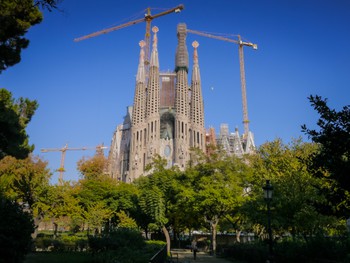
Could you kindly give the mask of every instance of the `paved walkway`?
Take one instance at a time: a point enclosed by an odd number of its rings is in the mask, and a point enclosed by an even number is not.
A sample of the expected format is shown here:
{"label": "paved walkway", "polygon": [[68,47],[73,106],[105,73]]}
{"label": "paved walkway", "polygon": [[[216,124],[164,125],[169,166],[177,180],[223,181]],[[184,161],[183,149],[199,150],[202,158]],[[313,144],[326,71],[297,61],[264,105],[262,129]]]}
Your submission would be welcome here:
{"label": "paved walkway", "polygon": [[173,262],[176,263],[197,263],[195,262],[202,263],[234,263],[234,262],[239,263],[241,263],[237,261],[231,261],[218,257],[209,255],[207,252],[197,252],[196,260],[194,260],[193,254],[194,253],[189,250],[183,249],[175,249],[171,250]]}

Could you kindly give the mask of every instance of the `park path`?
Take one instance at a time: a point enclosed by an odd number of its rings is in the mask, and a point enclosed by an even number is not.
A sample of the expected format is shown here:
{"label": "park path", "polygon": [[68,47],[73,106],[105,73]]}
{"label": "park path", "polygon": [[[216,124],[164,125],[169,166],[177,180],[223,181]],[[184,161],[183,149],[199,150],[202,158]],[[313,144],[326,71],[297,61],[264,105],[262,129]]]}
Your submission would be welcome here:
{"label": "park path", "polygon": [[208,253],[204,252],[197,252],[196,260],[194,260],[193,254],[194,253],[189,250],[183,249],[175,249],[171,250],[172,255],[172,259],[174,263],[235,263],[233,262],[240,263],[237,261],[231,261],[218,257],[209,255]]}

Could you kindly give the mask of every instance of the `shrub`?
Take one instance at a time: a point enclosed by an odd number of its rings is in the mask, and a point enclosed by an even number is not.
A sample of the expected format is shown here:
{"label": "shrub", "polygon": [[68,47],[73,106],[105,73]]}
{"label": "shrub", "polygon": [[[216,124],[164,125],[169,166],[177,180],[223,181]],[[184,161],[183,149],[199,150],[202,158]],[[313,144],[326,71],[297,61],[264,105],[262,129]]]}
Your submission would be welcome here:
{"label": "shrub", "polygon": [[30,234],[34,232],[34,226],[33,221],[30,215],[22,210],[22,208],[16,203],[11,201],[4,198],[0,195],[0,262],[12,263],[21,262],[25,255],[29,252],[32,239]]}
{"label": "shrub", "polygon": [[80,251],[87,250],[88,243],[87,238],[88,237],[82,237],[74,235],[63,235],[57,238],[56,239],[51,236],[44,235],[40,235],[40,237],[37,237],[34,241],[35,246],[37,250],[42,251]]}
{"label": "shrub", "polygon": [[105,236],[99,237],[89,237],[89,243],[90,249],[94,252],[94,256],[97,261],[107,262],[139,263],[148,262],[150,258],[160,250],[166,243],[162,241],[145,241],[142,236],[140,232],[131,229],[121,228]]}
{"label": "shrub", "polygon": [[[332,261],[333,262],[350,262],[350,239],[347,237],[340,238],[317,236],[318,237],[309,238],[307,242],[303,239],[289,240],[283,240],[274,244],[274,255],[277,262],[291,263],[298,262],[306,262],[311,263]],[[244,261],[248,263],[256,263],[265,262],[268,256],[268,245],[263,242],[254,242],[256,243],[237,244],[224,250],[224,256]]]}
{"label": "shrub", "polygon": [[267,257],[267,253],[266,244],[263,242],[256,241],[258,242],[250,243],[236,243],[234,246],[224,249],[223,256],[225,257],[232,258],[244,261],[248,263],[256,263],[265,262]]}

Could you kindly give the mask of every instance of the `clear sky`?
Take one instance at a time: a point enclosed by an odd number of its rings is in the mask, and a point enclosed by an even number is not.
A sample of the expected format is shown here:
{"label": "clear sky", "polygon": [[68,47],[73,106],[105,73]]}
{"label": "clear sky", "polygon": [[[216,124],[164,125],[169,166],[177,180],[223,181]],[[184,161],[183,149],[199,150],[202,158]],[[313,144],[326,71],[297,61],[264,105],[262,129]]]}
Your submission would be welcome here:
{"label": "clear sky", "polygon": [[[43,22],[31,28],[26,36],[30,39],[30,46],[23,52],[21,63],[0,74],[0,86],[9,89],[15,98],[24,97],[38,100],[40,105],[27,130],[31,143],[36,145],[34,153],[47,160],[52,171],[60,166],[60,152],[41,153],[40,148],[62,148],[67,142],[69,147],[93,147],[102,143],[109,147],[115,127],[123,121],[127,106],[132,104],[134,92],[139,52],[138,43],[145,35],[145,22],[76,43],[72,39],[142,17],[147,7],[151,7],[151,13],[155,14],[184,3],[185,9],[179,14],[170,14],[153,20],[152,25],[158,27],[158,51],[161,71],[173,70],[177,42],[176,25],[183,22],[191,29],[216,33],[241,34],[244,39],[259,44],[256,51],[248,47],[244,48],[250,130],[254,133],[257,146],[280,137],[286,142],[303,135],[300,127],[303,123],[314,128],[318,117],[310,105],[307,97],[312,94],[328,98],[330,106],[339,110],[350,103],[350,53],[348,47],[350,43],[350,2],[346,0],[253,0],[249,1],[225,0],[210,1],[202,0],[143,0],[87,0],[64,0],[60,6],[61,12],[45,12]],[[205,109],[205,127],[213,126],[218,131],[221,123],[228,123],[232,132],[236,126],[243,133],[241,92],[239,70],[238,48],[235,44],[194,35],[188,35],[187,44],[192,65],[193,50],[191,43],[196,39],[200,45],[198,49]],[[84,156],[92,156],[95,151],[67,151],[65,180],[77,180],[76,162]],[[58,173],[54,172],[52,181],[57,182]]]}

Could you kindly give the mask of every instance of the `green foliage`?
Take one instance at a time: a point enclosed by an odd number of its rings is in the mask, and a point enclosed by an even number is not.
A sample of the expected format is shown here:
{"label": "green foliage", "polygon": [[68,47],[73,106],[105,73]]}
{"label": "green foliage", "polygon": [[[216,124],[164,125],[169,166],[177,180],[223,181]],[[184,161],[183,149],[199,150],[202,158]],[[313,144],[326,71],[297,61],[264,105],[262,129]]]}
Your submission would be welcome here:
{"label": "green foliage", "polygon": [[107,159],[103,156],[105,155],[95,155],[94,157],[87,159],[83,158],[79,160],[77,165],[80,172],[82,176],[86,179],[95,179],[105,175],[105,171],[107,166]]}
{"label": "green foliage", "polygon": [[236,157],[230,157],[218,151],[215,151],[205,159],[201,158],[197,158],[199,161],[194,165],[187,169],[185,173],[181,178],[182,192],[178,197],[180,202],[185,209],[186,213],[194,219],[193,223],[197,222],[197,227],[199,222],[209,230],[210,228],[213,236],[212,245],[215,254],[216,246],[216,233],[219,222],[224,219],[230,218],[232,223],[236,218],[240,217],[240,209],[244,202],[250,199],[249,195],[245,195],[245,189],[249,188],[249,184],[251,174],[249,166],[245,164],[244,159],[240,159]]}
{"label": "green foliage", "polygon": [[274,232],[279,234],[290,233],[294,236],[299,235],[309,236],[318,233],[323,232],[335,223],[335,218],[321,214],[317,207],[327,202],[326,198],[319,190],[324,184],[323,180],[315,177],[307,168],[305,161],[318,149],[315,144],[302,143],[299,139],[294,141],[287,146],[280,140],[266,143],[260,147],[256,155],[252,156],[250,162],[252,166],[254,173],[250,192],[251,200],[244,205],[244,214],[255,226],[257,231],[264,231],[257,226],[266,226],[266,203],[263,197],[263,192],[262,187],[265,183],[265,179],[270,179],[274,188],[274,195],[271,202],[272,212],[272,228]]}
{"label": "green foliage", "polygon": [[320,96],[310,96],[309,99],[312,107],[316,110],[319,115],[317,123],[319,130],[309,129],[303,124],[302,131],[308,135],[316,143],[320,145],[319,151],[313,155],[309,163],[309,169],[316,172],[317,175],[327,181],[327,185],[322,188],[324,193],[326,193],[331,205],[327,207],[323,207],[325,212],[332,213],[343,217],[345,212],[347,218],[350,216],[350,182],[349,178],[350,170],[350,105],[344,106],[340,112],[330,108],[327,104],[327,99],[324,99]]}
{"label": "green foliage", "polygon": [[43,217],[45,213],[49,208],[50,204],[48,199],[49,179],[51,175],[47,167],[47,163],[37,158],[31,157],[21,160],[16,159],[13,157],[7,156],[0,161],[0,187],[3,191],[5,195],[18,203],[22,204],[30,213],[33,216],[35,225],[38,225],[39,222]]}
{"label": "green foliage", "polygon": [[96,233],[101,233],[102,226],[103,226],[106,221],[112,217],[112,215],[113,211],[112,211],[102,202],[96,202],[96,203],[88,205],[85,210],[84,213],[84,217],[90,228],[94,229],[98,232]]}
{"label": "green foliage", "polygon": [[162,230],[167,241],[167,252],[170,253],[170,236],[167,227],[169,220],[176,212],[176,204],[177,184],[176,177],[179,171],[174,167],[170,169],[165,169],[166,161],[159,156],[156,156],[153,161],[152,165],[149,167],[152,174],[146,177],[141,178],[135,182],[140,192],[139,197],[139,204],[142,211],[146,216],[146,218],[151,220],[151,223],[155,224],[158,228]]}
{"label": "green foliage", "polygon": [[117,227],[119,228],[136,229],[137,229],[137,225],[135,220],[127,215],[124,211],[119,211],[121,212],[117,212],[116,215],[118,218],[118,222]]}
{"label": "green foliage", "polygon": [[163,196],[163,192],[156,186],[150,186],[150,187],[146,189],[141,193],[140,198],[140,206],[145,213],[152,218],[153,221],[160,227],[166,224],[168,220],[167,219],[165,213],[165,200]]}
{"label": "green foliage", "polygon": [[88,224],[89,228],[96,229],[99,234],[103,226],[103,225],[109,222],[106,226],[106,232],[111,227],[120,225],[135,228],[135,221],[132,217],[136,218],[138,209],[138,193],[137,188],[133,185],[119,182],[109,177],[104,173],[107,161],[103,156],[97,155],[91,159],[85,160],[83,159],[78,162],[78,167],[84,178],[80,180],[75,187],[77,189],[73,195],[78,201],[82,209],[82,216]]}
{"label": "green foliage", "polygon": [[55,263],[69,262],[80,263],[99,263],[95,258],[91,257],[91,253],[77,252],[68,252],[70,253],[64,252],[66,253],[58,252],[35,252],[37,253],[32,253],[27,256],[25,262],[26,263],[48,263],[46,262]]}
{"label": "green foliage", "polygon": [[41,22],[43,18],[41,13],[38,7],[45,8],[51,11],[52,9],[57,8],[58,0],[23,0],[19,1],[7,0],[2,0],[0,3],[0,8],[1,12],[0,17],[0,73],[10,67],[20,62],[21,58],[21,50],[27,48],[29,40],[23,37],[31,26],[35,25]]}
{"label": "green foliage", "polygon": [[22,210],[22,208],[17,204],[5,198],[0,194],[0,262],[9,263],[13,263],[22,262],[23,258],[29,252],[31,243],[31,235],[34,231],[34,226],[33,221],[30,215]]}
{"label": "green foliage", "polygon": [[[278,242],[274,243],[274,257],[276,262],[290,263],[299,262],[315,263],[322,262],[348,262],[349,256],[350,243],[348,238],[332,238],[320,236],[316,236],[307,242],[302,239],[284,239]],[[258,241],[253,243],[243,243],[245,244],[238,243],[229,248],[225,248],[223,256],[248,263],[256,263],[265,262],[268,256],[267,249],[267,242]]]}
{"label": "green foliage", "polygon": [[49,236],[41,235],[37,237],[36,237],[34,241],[35,248],[39,251],[59,251],[63,252],[74,251],[80,251],[87,250],[88,248],[88,241],[86,236],[68,235],[62,235],[56,238],[55,238],[51,235]]}
{"label": "green foliage", "polygon": [[153,160],[153,164],[149,167],[152,172],[152,174],[146,177],[140,178],[136,183],[137,186],[140,192],[139,197],[139,203],[140,207],[145,214],[156,224],[161,227],[168,223],[168,216],[167,212],[170,207],[172,198],[174,198],[173,191],[173,185],[174,177],[175,173],[176,173],[174,169],[165,169],[166,162],[158,156]]}
{"label": "green foliage", "polygon": [[130,263],[135,262],[139,263],[148,262],[151,257],[163,246],[164,246],[164,242],[148,242],[146,243],[142,237],[140,232],[129,229],[121,228],[111,232],[109,235],[98,237],[89,237],[89,243],[91,250],[95,253],[95,257],[104,262],[116,262],[114,261]]}
{"label": "green foliage", "polygon": [[256,242],[254,243],[237,243],[233,246],[229,248],[225,248],[224,252],[222,255],[223,257],[238,260],[242,260],[242,262],[249,263],[258,263],[265,262],[267,258],[266,244],[262,242]]}
{"label": "green foliage", "polygon": [[276,259],[279,262],[293,263],[294,262],[320,262],[321,260],[335,262],[346,262],[349,252],[350,244],[348,238],[334,238],[319,236],[315,236],[307,242],[300,240],[284,240],[281,242],[276,243],[275,248]]}
{"label": "green foliage", "polygon": [[38,106],[37,101],[32,101],[26,98],[22,98],[22,97],[17,100],[13,99],[11,93],[5,89],[0,89],[0,155],[0,159],[1,159],[8,155],[21,159],[28,157],[29,153],[33,152],[34,146],[29,144],[28,136],[25,130],[27,126],[35,112]]}
{"label": "green foliage", "polygon": [[52,220],[56,226],[60,224],[66,227],[70,227],[70,231],[78,231],[83,223],[83,210],[79,204],[79,200],[74,197],[75,190],[75,186],[70,184],[69,182],[63,182],[63,184],[51,186],[49,187],[48,198],[48,202],[50,206],[46,215],[46,218]]}
{"label": "green foliage", "polygon": [[0,72],[6,69],[11,66],[20,62],[20,58],[21,50],[27,47],[30,41],[22,37],[27,31],[30,27],[41,22],[42,20],[42,15],[38,8],[33,6],[33,0],[24,0],[20,2],[8,0],[3,0],[0,7],[1,11],[1,15],[0,20],[2,24],[0,34]]}

